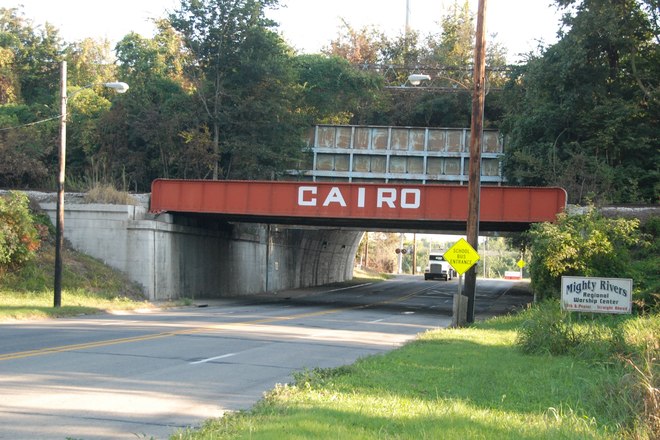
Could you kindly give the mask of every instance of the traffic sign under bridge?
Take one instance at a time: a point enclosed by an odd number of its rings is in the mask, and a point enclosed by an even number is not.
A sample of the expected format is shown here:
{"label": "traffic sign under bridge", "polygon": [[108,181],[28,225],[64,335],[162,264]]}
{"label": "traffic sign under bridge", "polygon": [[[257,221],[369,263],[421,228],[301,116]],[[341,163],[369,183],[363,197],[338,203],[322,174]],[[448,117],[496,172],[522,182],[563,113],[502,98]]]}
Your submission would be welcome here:
{"label": "traffic sign under bridge", "polygon": [[481,258],[475,250],[465,239],[462,238],[444,253],[444,258],[456,271],[460,276],[468,270]]}
{"label": "traffic sign under bridge", "polygon": [[[400,228],[404,229],[465,231],[467,216],[467,187],[458,185],[420,185],[398,184],[309,182],[173,180],[158,179],[153,182],[150,211],[154,213],[168,212],[214,214],[231,221],[365,228]],[[548,188],[481,186],[480,231],[519,231],[527,229],[530,223],[555,220],[556,215],[564,210],[566,203],[566,192],[561,188]]]}

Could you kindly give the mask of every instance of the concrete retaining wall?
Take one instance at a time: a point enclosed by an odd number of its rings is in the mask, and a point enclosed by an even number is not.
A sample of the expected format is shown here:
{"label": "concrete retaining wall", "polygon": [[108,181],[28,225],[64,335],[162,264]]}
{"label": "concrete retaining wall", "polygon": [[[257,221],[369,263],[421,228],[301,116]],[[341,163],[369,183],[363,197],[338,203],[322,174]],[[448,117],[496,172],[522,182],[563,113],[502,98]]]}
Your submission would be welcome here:
{"label": "concrete retaining wall", "polygon": [[[196,222],[166,214],[153,218],[140,206],[82,204],[65,204],[65,238],[76,249],[101,260],[124,273],[141,285],[146,296],[151,300],[247,295],[330,283],[351,279],[354,256],[363,232],[328,229],[306,229],[258,224],[209,222],[201,226]],[[56,204],[43,202],[41,206],[55,223]]]}

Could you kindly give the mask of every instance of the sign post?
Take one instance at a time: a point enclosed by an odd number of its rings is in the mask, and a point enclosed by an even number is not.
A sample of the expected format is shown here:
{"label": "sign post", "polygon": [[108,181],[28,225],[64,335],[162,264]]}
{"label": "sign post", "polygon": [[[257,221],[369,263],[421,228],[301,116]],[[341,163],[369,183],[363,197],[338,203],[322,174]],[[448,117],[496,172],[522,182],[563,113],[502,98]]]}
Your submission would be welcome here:
{"label": "sign post", "polygon": [[523,269],[526,265],[526,262],[521,258],[517,263],[517,265],[520,269],[520,278],[523,279]]}
{"label": "sign post", "polygon": [[467,307],[468,298],[462,294],[462,276],[467,271],[480,259],[479,255],[469,243],[462,238],[444,253],[444,259],[455,269],[459,276],[458,287],[458,292],[454,298],[453,316],[452,323],[456,327],[464,325],[467,319]]}

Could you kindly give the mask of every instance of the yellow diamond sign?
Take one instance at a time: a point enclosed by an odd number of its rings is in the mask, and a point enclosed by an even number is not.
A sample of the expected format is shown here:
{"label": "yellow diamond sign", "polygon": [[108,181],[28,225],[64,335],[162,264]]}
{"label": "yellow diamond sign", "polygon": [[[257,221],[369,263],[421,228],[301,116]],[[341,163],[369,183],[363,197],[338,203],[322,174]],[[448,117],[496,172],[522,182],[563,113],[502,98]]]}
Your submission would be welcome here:
{"label": "yellow diamond sign", "polygon": [[471,268],[480,258],[478,254],[475,250],[465,239],[461,238],[460,240],[444,253],[444,259],[455,269],[457,273],[461,275]]}
{"label": "yellow diamond sign", "polygon": [[518,267],[522,269],[526,266],[526,264],[521,258],[517,263]]}

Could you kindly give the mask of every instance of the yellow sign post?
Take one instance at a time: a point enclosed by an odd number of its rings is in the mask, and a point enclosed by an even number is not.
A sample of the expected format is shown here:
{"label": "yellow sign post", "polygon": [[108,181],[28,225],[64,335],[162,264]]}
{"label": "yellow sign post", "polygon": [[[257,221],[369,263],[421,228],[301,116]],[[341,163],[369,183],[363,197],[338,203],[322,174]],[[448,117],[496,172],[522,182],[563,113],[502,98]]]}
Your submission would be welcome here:
{"label": "yellow sign post", "polygon": [[526,265],[525,261],[521,258],[517,263],[517,265],[520,269],[520,279],[524,278],[523,277],[523,269]]}
{"label": "yellow sign post", "polygon": [[444,258],[456,271],[460,276],[471,268],[480,258],[479,254],[475,250],[465,239],[462,238],[457,242],[448,250],[444,253]]}
{"label": "yellow sign post", "polygon": [[463,326],[466,321],[468,305],[468,297],[462,295],[462,283],[463,274],[471,268],[480,258],[478,254],[470,244],[462,238],[444,253],[444,259],[455,269],[459,276],[458,285],[458,294],[454,296],[452,325],[455,327]]}

